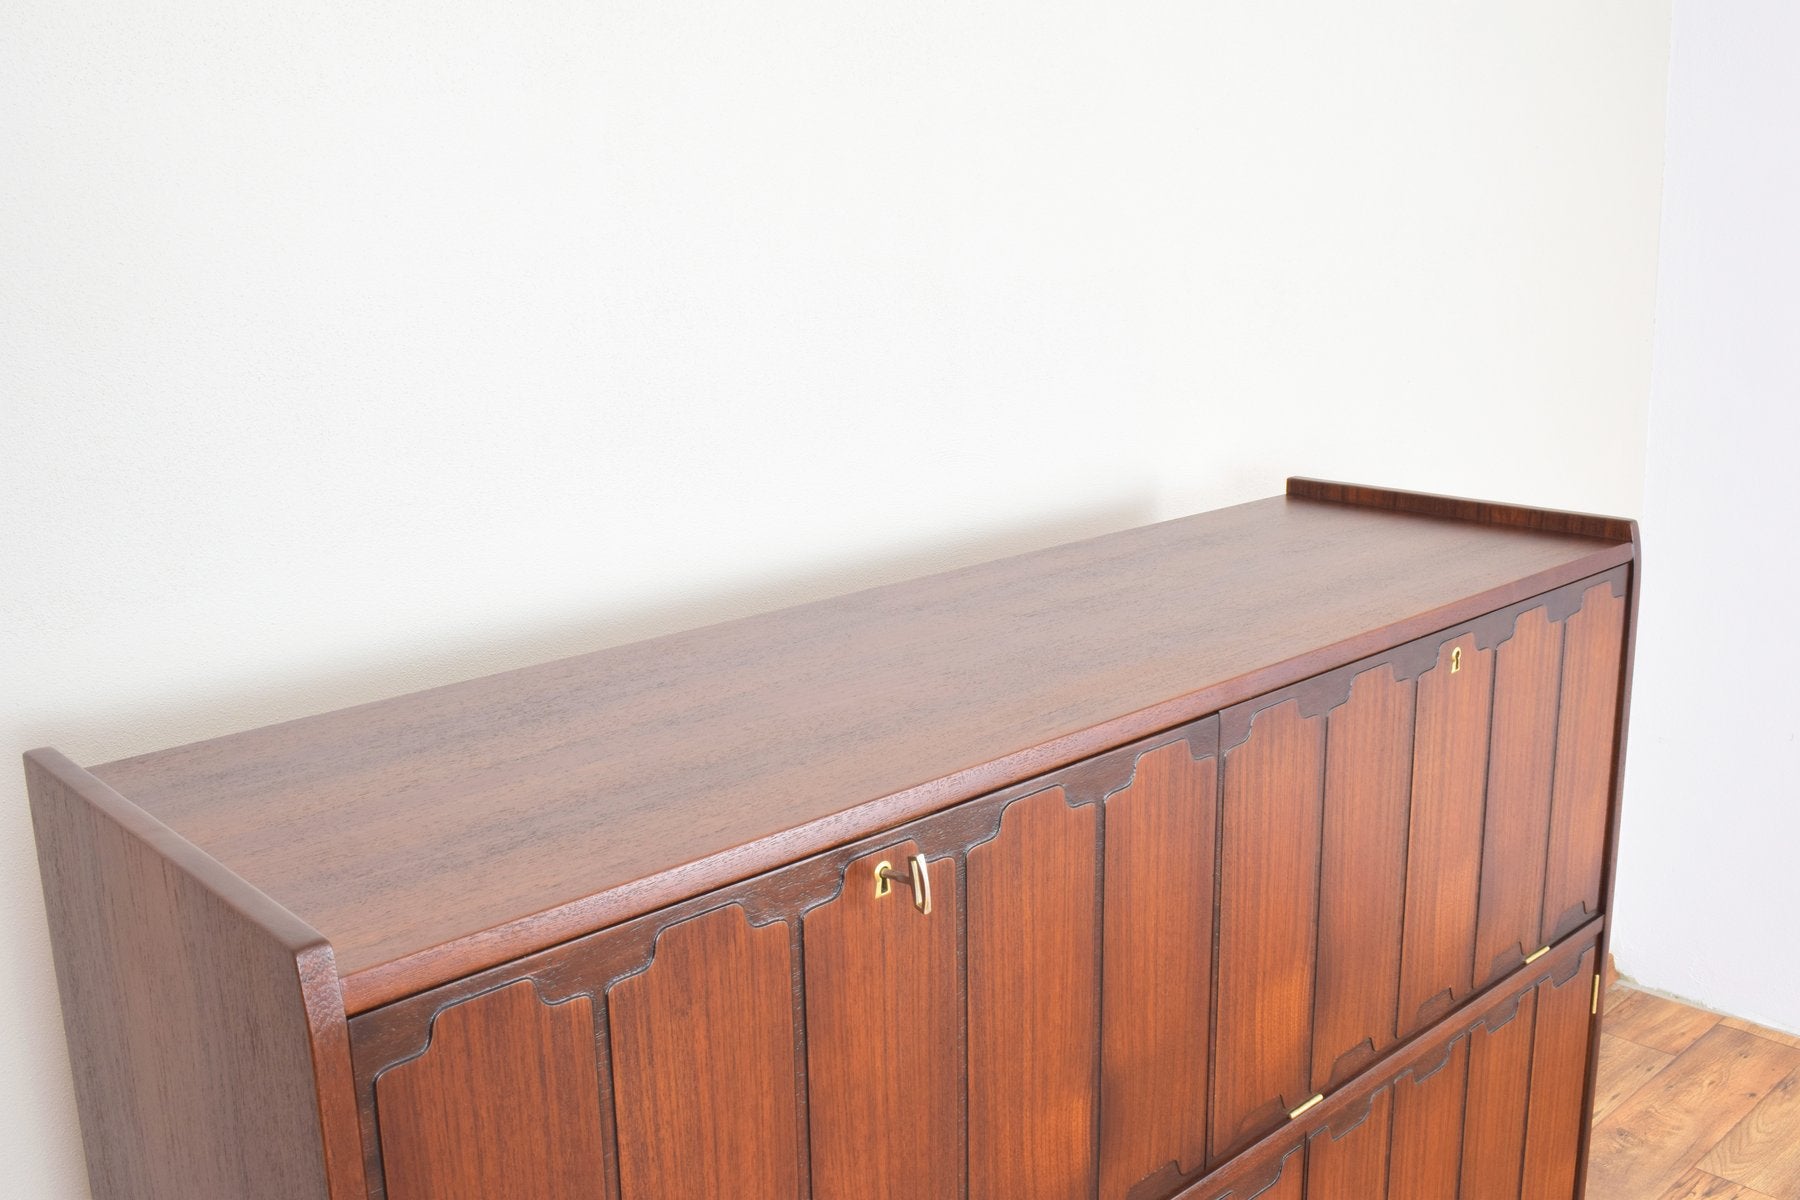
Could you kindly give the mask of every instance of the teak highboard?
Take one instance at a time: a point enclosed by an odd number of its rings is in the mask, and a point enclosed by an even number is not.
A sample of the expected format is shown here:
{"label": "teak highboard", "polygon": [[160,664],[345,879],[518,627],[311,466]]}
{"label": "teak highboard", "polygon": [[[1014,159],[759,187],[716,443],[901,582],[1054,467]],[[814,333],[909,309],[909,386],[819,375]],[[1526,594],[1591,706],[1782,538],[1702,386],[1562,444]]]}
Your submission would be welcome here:
{"label": "teak highboard", "polygon": [[25,763],[91,1180],[96,1200],[703,1200],[1221,1200],[1578,1200],[1582,1190],[1638,582],[1637,530],[1630,521],[1295,479],[1284,496],[87,769],[44,749]]}

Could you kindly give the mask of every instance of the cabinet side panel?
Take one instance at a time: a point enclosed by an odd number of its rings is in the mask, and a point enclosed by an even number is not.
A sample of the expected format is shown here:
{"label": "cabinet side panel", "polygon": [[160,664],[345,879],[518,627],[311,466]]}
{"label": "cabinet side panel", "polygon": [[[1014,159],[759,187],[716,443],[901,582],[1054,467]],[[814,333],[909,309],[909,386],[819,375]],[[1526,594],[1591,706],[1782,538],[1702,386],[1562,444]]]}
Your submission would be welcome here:
{"label": "cabinet side panel", "polygon": [[800,1188],[790,936],[786,923],[751,927],[742,908],[732,904],[671,926],[660,935],[650,967],[615,984],[608,993],[622,1200],[659,1200],[663,1197],[731,1196],[749,1200],[794,1200]]}
{"label": "cabinet side panel", "polygon": [[962,1014],[958,987],[956,863],[946,858],[930,864],[932,912],[920,912],[909,886],[897,882],[885,896],[876,896],[874,868],[882,860],[904,873],[917,846],[909,841],[849,863],[840,895],[806,914],[803,923],[812,1185],[813,1200],[857,1200],[903,1186],[921,1197],[958,1197],[965,1165],[960,1116]]}
{"label": "cabinet side panel", "polygon": [[1319,912],[1318,958],[1312,1046],[1312,1089],[1317,1092],[1335,1086],[1390,1047],[1394,1040],[1404,898],[1413,725],[1413,683],[1395,678],[1391,668],[1383,667],[1358,674],[1345,704],[1329,713]]}
{"label": "cabinet side panel", "polygon": [[1517,967],[1543,943],[1539,941],[1546,853],[1549,835],[1551,779],[1557,721],[1557,698],[1563,646],[1562,629],[1541,607],[1520,615],[1512,636],[1497,649],[1484,855],[1475,959],[1477,984],[1484,984]]}
{"label": "cabinet side panel", "polygon": [[1546,982],[1538,990],[1539,1011],[1534,1045],[1530,1103],[1524,1159],[1522,1200],[1568,1200],[1574,1194],[1579,1144],[1587,1123],[1583,1105],[1589,1044],[1593,1022],[1591,1007],[1597,954],[1590,949],[1573,977],[1560,985]]}
{"label": "cabinet side panel", "polygon": [[1450,1200],[1458,1195],[1470,1040],[1465,1035],[1455,1042],[1444,1065],[1424,1078],[1406,1077],[1396,1083],[1391,1147],[1390,1184],[1386,1200]]}
{"label": "cabinet side panel", "polygon": [[1614,595],[1609,584],[1597,584],[1586,592],[1581,610],[1568,619],[1554,781],[1551,840],[1546,876],[1542,945],[1555,940],[1598,912],[1615,760],[1615,725],[1619,705],[1626,601]]}
{"label": "cabinet side panel", "polygon": [[1013,803],[1006,809],[998,836],[969,850],[967,861],[969,1193],[971,1200],[1081,1200],[1092,1195],[1096,1184],[1093,1144],[1098,1022],[1095,806],[1069,807],[1060,786]]}
{"label": "cabinet side panel", "polygon": [[1329,1128],[1316,1134],[1308,1142],[1306,1200],[1377,1200],[1386,1195],[1393,1098],[1392,1087],[1377,1093],[1371,1102],[1368,1115],[1353,1128],[1337,1137]]}
{"label": "cabinet side panel", "polygon": [[430,1043],[424,1055],[385,1071],[375,1085],[388,1200],[483,1200],[511,1194],[539,1200],[595,1200],[606,1193],[592,1002],[586,995],[553,1007],[542,1002],[530,981],[522,981],[446,1008],[433,1022]]}
{"label": "cabinet side panel", "polygon": [[1325,719],[1301,716],[1297,702],[1290,700],[1257,713],[1248,738],[1225,756],[1219,884],[1218,979],[1211,1135],[1213,1161],[1220,1161],[1275,1126],[1311,1095],[1310,1038],[1313,1007]]}
{"label": "cabinet side panel", "polygon": [[1473,634],[1443,644],[1437,663],[1418,680],[1416,726],[1399,1024],[1402,1036],[1411,1034],[1467,997],[1472,986],[1487,773],[1494,651],[1478,649]]}
{"label": "cabinet side panel", "polygon": [[1123,1200],[1138,1183],[1172,1165],[1178,1175],[1198,1171],[1204,1163],[1211,983],[1217,772],[1214,753],[1197,761],[1184,740],[1140,756],[1131,785],[1105,800],[1104,990],[1100,1168],[1102,1200]]}
{"label": "cabinet side panel", "polygon": [[[331,1192],[315,1074],[315,1033],[309,1022],[299,959],[310,949],[267,927],[254,895],[227,900],[192,873],[199,853],[95,782],[90,795],[81,770],[50,751],[26,756],[29,792],[66,1030],[94,1200],[352,1200],[362,1181],[354,1161],[334,1164]],[[353,1103],[339,1009],[336,1049],[342,1050],[343,1100]]]}
{"label": "cabinet side panel", "polygon": [[1471,1035],[1468,1091],[1465,1112],[1461,1195],[1468,1197],[1514,1197],[1518,1195],[1537,1005],[1535,992],[1521,996],[1515,1015],[1499,1028],[1481,1028]]}

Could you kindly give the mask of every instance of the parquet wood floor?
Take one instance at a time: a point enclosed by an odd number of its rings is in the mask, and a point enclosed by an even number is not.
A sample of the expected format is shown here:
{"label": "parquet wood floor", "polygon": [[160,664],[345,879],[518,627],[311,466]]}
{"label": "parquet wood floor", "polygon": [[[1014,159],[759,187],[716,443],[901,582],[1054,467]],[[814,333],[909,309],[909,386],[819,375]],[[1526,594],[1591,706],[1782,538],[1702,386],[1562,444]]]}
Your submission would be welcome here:
{"label": "parquet wood floor", "polygon": [[1595,1101],[1595,1127],[1589,1166],[1587,1200],[1800,1200],[1800,1038],[1713,1013],[1623,985],[1616,985],[1608,992]]}

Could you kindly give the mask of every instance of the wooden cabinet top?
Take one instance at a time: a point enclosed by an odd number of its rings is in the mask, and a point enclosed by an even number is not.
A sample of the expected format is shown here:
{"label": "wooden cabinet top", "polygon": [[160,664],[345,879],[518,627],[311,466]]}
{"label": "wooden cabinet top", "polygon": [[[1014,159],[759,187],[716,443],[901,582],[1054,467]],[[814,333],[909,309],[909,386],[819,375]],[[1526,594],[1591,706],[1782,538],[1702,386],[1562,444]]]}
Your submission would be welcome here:
{"label": "wooden cabinet top", "polygon": [[1287,495],[107,764],[92,774],[330,940],[353,1012],[851,840],[1633,559],[1636,530],[1627,522],[1292,479]]}

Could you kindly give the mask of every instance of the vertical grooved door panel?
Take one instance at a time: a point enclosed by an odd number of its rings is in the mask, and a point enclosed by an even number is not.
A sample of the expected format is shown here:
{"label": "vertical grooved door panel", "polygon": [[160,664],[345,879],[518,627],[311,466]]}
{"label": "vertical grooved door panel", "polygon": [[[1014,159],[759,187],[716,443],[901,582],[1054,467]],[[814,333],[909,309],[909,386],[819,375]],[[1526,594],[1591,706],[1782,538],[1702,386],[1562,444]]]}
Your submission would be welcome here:
{"label": "vertical grooved door panel", "polygon": [[649,967],[614,984],[608,992],[622,1200],[654,1200],[677,1196],[730,1196],[744,1200],[791,1200],[799,1194],[800,1178],[790,934],[785,922],[753,928],[741,907],[729,905],[668,927],[659,935]]}
{"label": "vertical grooved door panel", "polygon": [[382,1072],[375,1085],[387,1194],[390,1200],[488,1200],[500,1196],[530,1196],[537,1200],[602,1200],[607,1193],[592,1001],[584,995],[554,1006],[543,1003],[531,981],[521,981],[443,1008],[432,1022],[431,1039],[423,1055]]}
{"label": "vertical grooved door panel", "polygon": [[1204,1164],[1210,1016],[1217,776],[1216,754],[1196,761],[1185,739],[1140,755],[1130,785],[1104,800],[1105,857],[1103,1042],[1101,1094],[1100,1200],[1124,1200],[1136,1184],[1172,1166],[1184,1175]]}
{"label": "vertical grooved door panel", "polygon": [[1586,1085],[1586,1071],[1593,1021],[1591,1009],[1597,952],[1589,950],[1575,975],[1560,986],[1547,982],[1538,989],[1538,1013],[1523,1173],[1522,1200],[1572,1200],[1579,1143],[1585,1120],[1583,1107]]}
{"label": "vertical grooved door panel", "polygon": [[1380,667],[1357,675],[1345,703],[1329,713],[1320,878],[1318,956],[1312,1042],[1311,1089],[1320,1092],[1341,1082],[1394,1043],[1404,901],[1413,715],[1413,683],[1396,679],[1390,667]]}
{"label": "vertical grooved door panel", "polygon": [[920,913],[907,883],[895,883],[887,896],[876,896],[874,868],[884,860],[904,874],[916,846],[905,842],[849,863],[840,895],[807,913],[803,920],[809,1113],[813,1200],[900,1200],[904,1197],[960,1195],[964,1161],[960,1116],[962,1016],[957,957],[958,913],[955,862],[946,858],[930,864],[932,913]]}
{"label": "vertical grooved door panel", "polygon": [[1094,1126],[1099,1027],[1096,805],[1070,808],[1060,786],[1013,802],[1005,809],[997,836],[970,849],[967,856],[967,950],[969,1195],[972,1200],[1083,1200],[1095,1191]]}
{"label": "vertical grooved door panel", "polygon": [[1282,1164],[1280,1174],[1274,1184],[1254,1195],[1254,1200],[1304,1200],[1306,1187],[1305,1154],[1291,1154]]}
{"label": "vertical grooved door panel", "polygon": [[1476,982],[1481,985],[1516,967],[1538,947],[1550,813],[1551,780],[1557,721],[1558,682],[1562,663],[1562,625],[1550,621],[1545,608],[1535,608],[1518,617],[1512,636],[1498,647],[1495,674],[1484,855],[1475,956]]}
{"label": "vertical grooved door panel", "polygon": [[1564,661],[1554,778],[1551,837],[1546,875],[1542,943],[1547,944],[1570,931],[1598,911],[1615,756],[1616,719],[1619,702],[1626,602],[1613,594],[1609,584],[1597,584],[1586,592],[1581,609],[1566,621]]}
{"label": "vertical grooved door panel", "polygon": [[1306,1200],[1379,1200],[1386,1195],[1393,1095],[1393,1089],[1389,1086],[1374,1095],[1368,1114],[1359,1124],[1337,1137],[1328,1129],[1313,1135],[1308,1145]]}
{"label": "vertical grooved door panel", "polygon": [[1535,991],[1521,997],[1512,1019],[1496,1028],[1480,1027],[1470,1036],[1469,1075],[1464,1124],[1462,1196],[1515,1200],[1518,1194],[1532,1060],[1536,1003]]}
{"label": "vertical grooved door panel", "polygon": [[1247,739],[1225,755],[1219,873],[1218,959],[1213,1091],[1210,1133],[1212,1161],[1222,1160],[1279,1123],[1311,1094],[1311,1033],[1320,857],[1321,788],[1326,719],[1301,717],[1297,701],[1289,700],[1256,713]]}
{"label": "vertical grooved door panel", "polygon": [[1471,990],[1482,848],[1494,651],[1478,649],[1471,634],[1442,645],[1437,663],[1418,679],[1413,776],[1399,1010],[1400,1035],[1412,1034],[1465,998]]}
{"label": "vertical grooved door panel", "polygon": [[1394,1085],[1395,1092],[1387,1200],[1456,1200],[1460,1176],[1464,1109],[1469,1056],[1469,1039],[1465,1035],[1455,1041],[1443,1066],[1421,1080],[1407,1075]]}

